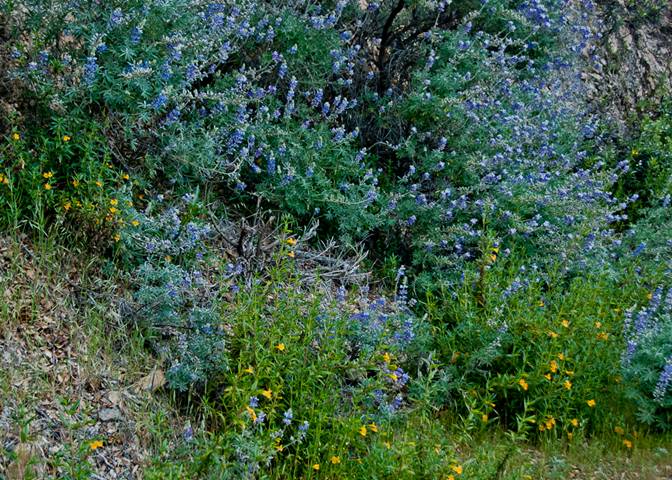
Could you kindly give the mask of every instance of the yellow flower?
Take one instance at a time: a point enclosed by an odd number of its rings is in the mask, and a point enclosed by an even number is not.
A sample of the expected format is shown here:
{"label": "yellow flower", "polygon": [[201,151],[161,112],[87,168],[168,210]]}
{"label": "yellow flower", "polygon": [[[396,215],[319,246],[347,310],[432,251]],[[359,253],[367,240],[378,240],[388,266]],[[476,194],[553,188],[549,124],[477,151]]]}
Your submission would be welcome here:
{"label": "yellow flower", "polygon": [[132,220],[131,223],[131,225],[135,227],[139,226],[140,222],[137,220]]}
{"label": "yellow flower", "polygon": [[574,375],[574,371],[568,370],[566,370],[565,373],[566,374],[569,376],[573,376]]}
{"label": "yellow flower", "polygon": [[287,244],[291,246],[295,246],[297,244],[297,240],[293,238],[288,238],[286,241]]}
{"label": "yellow flower", "polygon": [[647,299],[650,300],[652,300],[653,296],[653,293],[649,292],[647,295]]}
{"label": "yellow flower", "polygon": [[481,418],[483,423],[487,423],[488,421],[488,414],[483,414]]}
{"label": "yellow flower", "polygon": [[398,379],[398,376],[394,373],[390,373],[392,374],[388,374],[389,378],[391,378],[395,383]]}
{"label": "yellow flower", "polygon": [[376,424],[372,422],[372,423],[369,424],[368,427],[372,432],[376,433],[378,432],[378,428]]}
{"label": "yellow flower", "polygon": [[568,390],[570,390],[572,387],[572,383],[568,380],[566,380],[563,385]]}
{"label": "yellow flower", "polygon": [[339,456],[332,456],[330,459],[331,463],[335,465],[341,463],[341,460]]}
{"label": "yellow flower", "polygon": [[538,302],[538,306],[540,307],[544,307],[544,305],[545,305],[543,300],[541,300]]}
{"label": "yellow flower", "polygon": [[295,253],[292,251],[291,251],[287,253],[287,256],[290,258],[295,258]]}
{"label": "yellow flower", "polygon": [[384,442],[383,443],[383,444],[388,450],[392,448],[391,442],[387,441],[386,441]]}
{"label": "yellow flower", "polygon": [[95,450],[101,447],[103,447],[103,442],[100,440],[97,440],[89,442],[89,449],[91,450]]}
{"label": "yellow flower", "polygon": [[359,429],[359,434],[363,437],[365,437],[367,434],[367,430],[366,426],[361,426]]}
{"label": "yellow flower", "polygon": [[629,449],[631,449],[633,446],[632,442],[630,440],[624,439],[623,441],[623,445],[624,445]]}
{"label": "yellow flower", "polygon": [[547,380],[551,381],[552,377],[550,373],[546,373],[544,376]]}
{"label": "yellow flower", "polygon": [[276,345],[275,348],[276,349],[279,351],[285,351],[286,348],[284,343],[280,343]]}
{"label": "yellow flower", "polygon": [[595,407],[596,403],[597,402],[593,399],[587,400],[587,405],[592,408]]}
{"label": "yellow flower", "polygon": [[72,182],[73,187],[76,188],[78,187],[80,182],[76,179],[75,178]]}
{"label": "yellow flower", "polygon": [[569,324],[570,322],[568,320],[564,319],[561,323],[564,328],[569,328]]}
{"label": "yellow flower", "polygon": [[102,182],[98,180],[98,181],[95,182],[95,185],[99,187],[102,187],[103,185],[103,183]]}
{"label": "yellow flower", "polygon": [[44,185],[44,189],[46,190],[50,190],[52,189],[52,185],[48,183],[45,183]]}
{"label": "yellow flower", "polygon": [[63,207],[66,212],[70,210],[71,206],[71,203],[70,202],[66,202]]}
{"label": "yellow flower", "polygon": [[448,475],[448,477],[446,477],[446,480],[455,480],[455,479],[454,475]]}
{"label": "yellow flower", "polygon": [[568,432],[567,435],[569,441],[570,439],[570,442],[573,438],[573,432]]}
{"label": "yellow flower", "polygon": [[527,391],[529,386],[527,382],[523,379],[521,378],[518,383],[523,390],[526,391]]}
{"label": "yellow flower", "polygon": [[633,157],[636,157],[639,153],[637,149],[635,148],[633,148],[631,152]]}
{"label": "yellow flower", "polygon": [[554,418],[553,417],[549,417],[545,422],[545,425],[548,430],[551,430],[556,424],[556,422]]}
{"label": "yellow flower", "polygon": [[116,199],[111,199],[110,202],[111,205],[116,206],[118,205],[118,200]]}
{"label": "yellow flower", "polygon": [[9,180],[8,177],[4,176],[5,175],[0,175],[0,182],[6,185],[9,184]]}
{"label": "yellow flower", "polygon": [[116,214],[118,211],[118,209],[114,207],[110,207],[109,210],[110,213],[112,214]]}
{"label": "yellow flower", "polygon": [[554,338],[554,339],[558,337],[558,334],[556,332],[552,331],[549,331],[547,332],[549,337]]}
{"label": "yellow flower", "polygon": [[314,464],[313,463],[312,468],[313,470],[318,471],[320,470],[320,464],[318,463]]}
{"label": "yellow flower", "polygon": [[451,470],[457,474],[460,475],[463,473],[463,467],[460,465],[453,465],[452,467],[451,465]]}
{"label": "yellow flower", "polygon": [[565,359],[565,357],[563,353],[559,353],[558,355],[558,359],[562,361],[566,360]]}
{"label": "yellow flower", "polygon": [[558,370],[558,365],[556,361],[554,360],[553,359],[550,363],[549,368],[552,373],[556,373]]}
{"label": "yellow flower", "polygon": [[599,340],[603,340],[604,341],[608,340],[609,334],[604,332],[602,332],[598,334],[596,338]]}
{"label": "yellow flower", "polygon": [[623,428],[619,426],[618,426],[614,428],[614,430],[617,434],[622,435],[625,433]]}
{"label": "yellow flower", "polygon": [[19,141],[21,137],[20,134],[15,132],[15,133],[12,134],[12,139],[15,141]]}
{"label": "yellow flower", "polygon": [[254,410],[248,405],[247,407],[246,405],[246,409],[249,415],[253,422],[257,420],[257,416]]}
{"label": "yellow flower", "polygon": [[245,373],[253,374],[254,372],[254,368],[251,366],[250,366],[245,369],[244,370]]}
{"label": "yellow flower", "polygon": [[579,422],[577,418],[574,418],[569,422],[573,425],[571,426],[577,427],[579,426]]}
{"label": "yellow flower", "polygon": [[595,327],[599,329],[600,328],[602,327],[602,323],[598,321],[596,321],[594,325],[595,325]]}
{"label": "yellow flower", "polygon": [[130,178],[129,174],[127,173],[125,173],[122,175],[122,179],[127,180],[131,179]]}
{"label": "yellow flower", "polygon": [[121,237],[119,233],[115,234],[113,238],[114,238],[115,242],[116,242],[120,241]]}
{"label": "yellow flower", "polygon": [[284,447],[280,444],[279,444],[275,446],[276,451],[281,452],[283,451]]}
{"label": "yellow flower", "polygon": [[392,359],[390,354],[387,352],[386,351],[383,355],[383,358],[384,362],[389,364],[390,363]]}
{"label": "yellow flower", "polygon": [[53,177],[53,172],[49,171],[47,172],[45,172],[42,174],[43,178],[48,179]]}
{"label": "yellow flower", "polygon": [[262,390],[261,393],[265,398],[270,399],[272,398],[272,390],[270,389],[266,390]]}
{"label": "yellow flower", "polygon": [[70,141],[71,139],[71,137],[67,135],[64,135],[62,138],[63,142],[67,142],[66,143]]}

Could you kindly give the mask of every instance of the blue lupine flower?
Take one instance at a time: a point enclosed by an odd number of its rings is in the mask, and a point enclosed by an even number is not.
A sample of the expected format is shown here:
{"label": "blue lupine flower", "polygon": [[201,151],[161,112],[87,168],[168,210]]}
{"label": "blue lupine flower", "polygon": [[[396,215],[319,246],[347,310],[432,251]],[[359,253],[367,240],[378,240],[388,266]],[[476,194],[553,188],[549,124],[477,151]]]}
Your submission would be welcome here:
{"label": "blue lupine flower", "polygon": [[88,56],[84,68],[84,81],[89,85],[93,84],[95,80],[98,69],[97,60],[96,56]]}
{"label": "blue lupine flower", "polygon": [[266,418],[266,416],[265,412],[261,411],[257,414],[257,417],[254,422],[254,424],[260,424],[264,422]]}
{"label": "blue lupine flower", "polygon": [[287,426],[291,424],[293,417],[293,413],[291,408],[284,413],[283,418],[283,424],[287,425]]}
{"label": "blue lupine flower", "polygon": [[672,355],[667,358],[664,368],[660,375],[656,386],[653,393],[653,397],[656,402],[660,404],[663,404],[667,390],[672,384]]}
{"label": "blue lupine flower", "polygon": [[155,98],[151,105],[154,110],[158,110],[160,109],[167,104],[168,100],[168,97],[162,92]]}
{"label": "blue lupine flower", "polygon": [[342,285],[340,285],[337,291],[337,299],[339,303],[341,303],[345,302],[346,298],[346,290],[344,286]]}
{"label": "blue lupine flower", "polygon": [[140,42],[143,32],[142,28],[137,26],[134,26],[131,30],[130,39],[132,44],[137,44]]}
{"label": "blue lupine flower", "polygon": [[123,14],[122,9],[118,8],[114,10],[113,11],[110,17],[109,22],[110,26],[116,26],[120,24],[123,20]]}
{"label": "blue lupine flower", "polygon": [[168,114],[164,122],[164,124],[168,126],[172,125],[178,121],[180,119],[181,111],[179,107],[174,107]]}

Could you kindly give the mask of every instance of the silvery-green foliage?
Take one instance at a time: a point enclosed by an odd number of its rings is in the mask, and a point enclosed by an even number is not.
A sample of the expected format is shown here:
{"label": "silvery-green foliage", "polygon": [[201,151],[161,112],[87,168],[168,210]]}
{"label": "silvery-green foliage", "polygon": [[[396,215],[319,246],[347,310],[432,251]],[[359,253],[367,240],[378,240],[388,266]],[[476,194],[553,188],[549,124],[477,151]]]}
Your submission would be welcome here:
{"label": "silvery-green foliage", "polygon": [[207,249],[206,241],[210,232],[210,227],[189,212],[198,207],[194,195],[186,195],[173,205],[163,199],[149,205],[142,213],[135,211],[134,218],[140,223],[136,226],[130,224],[124,237],[127,247],[139,264],[131,276],[136,288],[134,296],[137,317],[153,338],[157,349],[169,364],[166,376],[171,387],[180,390],[186,390],[192,385],[203,385],[213,374],[226,370],[228,361],[225,346],[225,334],[218,308],[219,287],[211,282],[207,273],[211,268],[205,256]]}
{"label": "silvery-green foliage", "polygon": [[626,347],[623,357],[622,365],[623,375],[629,396],[637,403],[639,420],[660,429],[667,430],[672,428],[672,288],[657,287],[652,294],[648,305],[637,309],[633,308],[626,313],[624,332]]}

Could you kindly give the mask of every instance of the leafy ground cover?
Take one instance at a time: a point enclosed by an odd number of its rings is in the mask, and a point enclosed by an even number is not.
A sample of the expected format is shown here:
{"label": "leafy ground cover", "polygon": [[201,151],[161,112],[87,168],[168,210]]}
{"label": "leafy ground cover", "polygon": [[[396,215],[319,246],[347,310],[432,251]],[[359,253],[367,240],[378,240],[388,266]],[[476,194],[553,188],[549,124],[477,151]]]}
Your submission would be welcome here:
{"label": "leafy ground cover", "polygon": [[[234,374],[242,379],[230,393],[238,400],[216,399],[197,415],[178,408],[170,396],[160,393],[166,382],[162,368],[147,351],[141,334],[124,323],[109,306],[118,295],[116,284],[101,273],[101,263],[92,258],[85,263],[75,253],[53,245],[38,246],[23,239],[2,239],[3,278],[2,385],[3,460],[1,464],[6,478],[151,478],[220,477],[227,467],[231,438],[214,433],[213,425],[224,421],[222,404],[231,405],[234,426],[246,422],[248,395],[256,394],[263,410],[282,424],[286,405],[292,405],[293,420],[300,426],[302,417],[309,419],[312,428],[323,428],[322,441],[304,440],[313,444],[303,454],[294,453],[283,467],[321,478],[386,478],[391,475],[407,478],[546,478],[667,478],[672,470],[669,458],[669,438],[653,436],[644,429],[618,422],[623,430],[587,436],[580,430],[575,439],[549,437],[533,445],[483,421],[481,412],[459,418],[449,412],[417,407],[395,418],[377,420],[375,433],[367,422],[367,438],[360,434],[361,423],[352,418],[336,429],[339,415],[333,402],[335,385],[318,383],[311,395],[305,395],[310,380],[321,379],[329,383],[329,368],[348,368],[342,361],[332,362],[330,358],[307,369],[301,357],[310,354],[309,347],[290,335],[297,312],[287,311],[288,320],[261,338],[284,343],[286,350],[271,349],[260,339],[262,345],[239,354],[240,371]],[[275,440],[257,433],[261,453],[276,448]],[[367,446],[359,445],[360,459],[347,444],[376,436]],[[245,302],[253,301],[273,307],[274,299],[252,294]],[[286,470],[264,474],[281,478],[303,478]],[[259,383],[276,398],[275,405],[259,392]],[[606,414],[614,411],[604,397],[596,397]],[[253,330],[253,325],[232,320],[232,328]],[[331,464],[329,453],[341,457],[341,463]],[[291,359],[274,360],[278,355],[291,355]],[[497,420],[492,409],[487,422]],[[623,444],[624,440],[632,441],[632,449]],[[260,375],[265,363],[270,371]],[[324,446],[335,450],[320,453]],[[296,446],[286,445],[285,453]]]}

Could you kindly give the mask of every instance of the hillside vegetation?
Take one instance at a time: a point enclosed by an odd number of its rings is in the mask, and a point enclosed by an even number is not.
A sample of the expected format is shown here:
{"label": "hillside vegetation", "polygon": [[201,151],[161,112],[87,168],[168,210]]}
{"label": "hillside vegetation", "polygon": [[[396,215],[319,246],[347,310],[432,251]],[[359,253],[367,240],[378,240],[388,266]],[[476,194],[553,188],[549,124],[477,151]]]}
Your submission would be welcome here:
{"label": "hillside vegetation", "polygon": [[672,105],[665,52],[671,51],[669,2],[537,0],[337,0],[220,0],[0,0],[0,478],[127,479],[666,479],[672,475]]}

